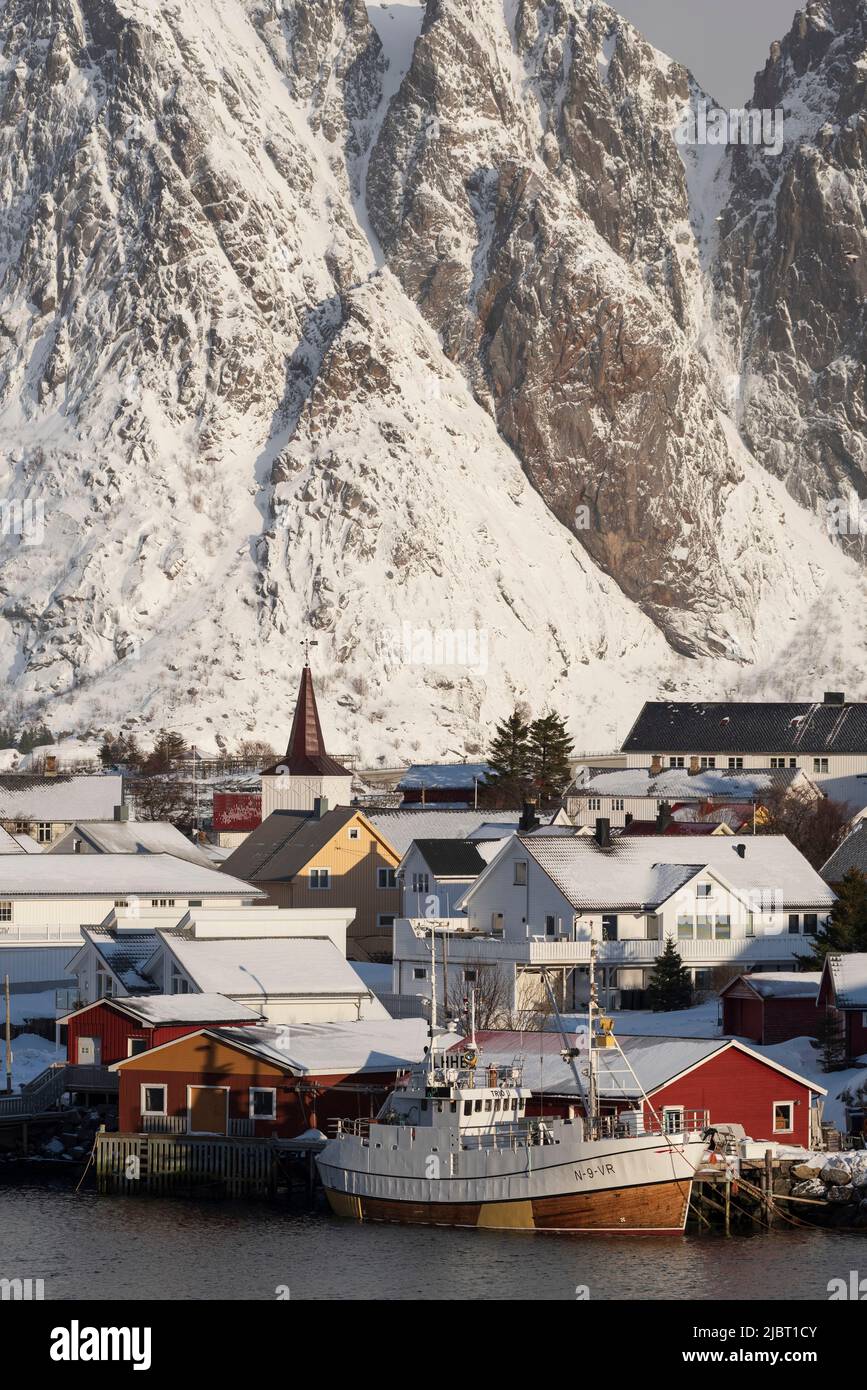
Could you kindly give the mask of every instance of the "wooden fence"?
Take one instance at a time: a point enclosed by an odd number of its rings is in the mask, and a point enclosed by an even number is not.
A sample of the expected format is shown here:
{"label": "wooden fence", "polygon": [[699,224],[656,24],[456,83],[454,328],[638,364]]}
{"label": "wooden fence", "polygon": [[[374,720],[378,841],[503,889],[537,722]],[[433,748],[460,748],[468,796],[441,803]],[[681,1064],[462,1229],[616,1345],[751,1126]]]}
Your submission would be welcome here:
{"label": "wooden fence", "polygon": [[96,1141],[96,1169],[98,1190],[102,1193],[134,1195],[145,1193],[160,1195],[208,1194],[233,1197],[267,1197],[273,1195],[277,1185],[278,1154],[272,1141],[264,1139],[228,1139],[151,1133],[147,1134],[98,1134]]}

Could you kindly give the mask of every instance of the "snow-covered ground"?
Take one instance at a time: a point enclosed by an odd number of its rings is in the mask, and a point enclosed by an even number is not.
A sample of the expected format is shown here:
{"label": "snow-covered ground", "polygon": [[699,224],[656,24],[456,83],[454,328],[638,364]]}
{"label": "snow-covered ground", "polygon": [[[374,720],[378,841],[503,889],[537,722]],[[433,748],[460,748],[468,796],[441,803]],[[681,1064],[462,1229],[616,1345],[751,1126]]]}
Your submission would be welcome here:
{"label": "snow-covered ground", "polygon": [[[721,1035],[719,1026],[720,1012],[719,999],[713,998],[690,1009],[672,1012],[631,1011],[613,1012],[607,1015],[614,1019],[616,1036],[649,1036],[713,1038]],[[567,1015],[564,1019],[568,1030],[573,1030],[584,1020],[582,1015]]]}
{"label": "snow-covered ground", "polygon": [[[20,1089],[21,1085],[29,1082],[54,1061],[65,1060],[66,1054],[65,1048],[57,1048],[46,1039],[34,1034],[23,1033],[12,1039],[12,1076],[14,1089]],[[6,1086],[6,1055],[5,1040],[0,1040],[0,1086]]]}

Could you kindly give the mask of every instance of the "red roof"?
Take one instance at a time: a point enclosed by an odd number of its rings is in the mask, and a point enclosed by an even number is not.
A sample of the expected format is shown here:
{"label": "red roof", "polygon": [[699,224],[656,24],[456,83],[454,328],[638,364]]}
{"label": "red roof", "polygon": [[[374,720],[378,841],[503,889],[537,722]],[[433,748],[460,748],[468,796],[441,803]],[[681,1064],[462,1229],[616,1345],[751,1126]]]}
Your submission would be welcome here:
{"label": "red roof", "polygon": [[349,771],[327,755],[317,708],[310,666],[305,664],[303,671],[286,755],[280,762],[264,770],[262,775],[284,774],[341,777],[351,777]]}

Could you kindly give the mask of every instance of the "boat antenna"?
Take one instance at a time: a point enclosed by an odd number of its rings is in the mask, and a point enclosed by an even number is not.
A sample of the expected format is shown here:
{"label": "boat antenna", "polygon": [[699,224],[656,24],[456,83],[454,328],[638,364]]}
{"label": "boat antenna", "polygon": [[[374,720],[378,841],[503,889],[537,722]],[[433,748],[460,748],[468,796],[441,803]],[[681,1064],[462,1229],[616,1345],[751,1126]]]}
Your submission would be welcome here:
{"label": "boat antenna", "polygon": [[477,1049],[476,1034],[475,992],[475,985],[470,988],[469,1003],[470,1041],[470,1045],[473,1049]]}

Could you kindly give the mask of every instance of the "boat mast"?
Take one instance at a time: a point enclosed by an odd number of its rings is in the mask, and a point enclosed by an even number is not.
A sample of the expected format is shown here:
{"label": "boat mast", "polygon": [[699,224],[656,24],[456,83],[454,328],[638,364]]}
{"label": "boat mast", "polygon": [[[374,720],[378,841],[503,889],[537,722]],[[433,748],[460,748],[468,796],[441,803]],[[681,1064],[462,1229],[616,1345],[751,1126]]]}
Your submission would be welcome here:
{"label": "boat mast", "polygon": [[437,1024],[437,1001],[435,929],[432,925],[430,930],[431,944],[431,1008],[429,1028],[428,1067],[429,1076],[433,1073],[433,1050],[434,1040]]}
{"label": "boat mast", "polygon": [[595,1043],[595,1030],[598,1007],[596,968],[596,941],[591,932],[591,937],[589,945],[589,991],[588,1014],[588,1047],[589,1057],[588,1080],[588,1117],[594,1138],[597,1134],[599,1115],[598,1090],[598,1053]]}
{"label": "boat mast", "polygon": [[474,1049],[477,1049],[476,1034],[475,1009],[475,988],[473,985],[470,990],[469,1001],[470,1042],[470,1046]]}

